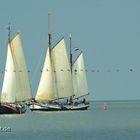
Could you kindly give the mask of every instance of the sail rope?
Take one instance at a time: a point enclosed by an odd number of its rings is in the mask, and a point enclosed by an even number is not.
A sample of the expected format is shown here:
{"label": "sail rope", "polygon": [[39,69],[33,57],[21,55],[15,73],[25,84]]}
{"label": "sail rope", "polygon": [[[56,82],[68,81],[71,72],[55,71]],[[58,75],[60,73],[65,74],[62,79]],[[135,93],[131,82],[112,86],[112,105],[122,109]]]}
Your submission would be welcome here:
{"label": "sail rope", "polygon": [[31,85],[34,83],[37,72],[38,73],[40,66],[42,62],[42,60],[44,57],[43,58],[44,54],[45,56],[46,50],[45,51],[46,47],[43,47],[41,53],[41,54],[38,61],[37,65],[36,65],[34,70],[31,76]]}
{"label": "sail rope", "polygon": [[[6,54],[7,50],[7,47],[3,47],[5,48],[1,51],[3,51],[2,56],[2,58],[0,64],[1,72],[0,79],[2,79],[3,79],[5,71],[5,61],[7,53]],[[6,41],[5,46],[7,45],[7,40],[6,42],[7,38],[7,35],[5,35],[5,43]],[[0,85],[2,86],[2,82]],[[0,80],[2,81],[4,80]],[[6,34],[7,34],[7,33],[6,32]]]}
{"label": "sail rope", "polygon": [[[0,65],[1,69],[2,67],[2,72],[3,74],[3,69],[5,64],[6,54],[7,47],[3,47],[5,48],[1,51],[3,51],[2,55],[2,59]],[[5,42],[6,42],[5,46],[7,46],[6,35],[5,37]]]}

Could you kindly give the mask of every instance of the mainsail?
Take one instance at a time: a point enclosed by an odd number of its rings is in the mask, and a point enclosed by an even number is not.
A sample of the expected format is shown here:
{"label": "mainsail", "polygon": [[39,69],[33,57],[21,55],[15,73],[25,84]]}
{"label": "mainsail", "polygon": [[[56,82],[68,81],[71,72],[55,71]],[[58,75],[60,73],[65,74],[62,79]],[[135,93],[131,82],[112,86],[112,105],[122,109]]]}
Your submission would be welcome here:
{"label": "mainsail", "polygon": [[39,85],[36,96],[36,100],[50,100],[62,98],[69,97],[73,95],[72,80],[71,74],[70,65],[69,61],[68,56],[65,45],[64,38],[63,38],[52,48],[50,49],[49,47],[46,56],[45,63],[44,61],[44,66],[42,74]]}
{"label": "mainsail", "polygon": [[68,57],[68,56],[65,45],[64,38],[52,49],[52,57],[55,73],[56,71],[55,75],[57,91],[59,93],[57,93],[59,98],[69,97],[73,95],[72,80],[70,67],[70,63]]}
{"label": "mainsail", "polygon": [[85,65],[84,64],[83,53],[81,53],[76,60],[72,66],[72,72],[73,86],[75,98],[77,98],[83,96],[88,95],[88,89],[86,75]]}
{"label": "mainsail", "polygon": [[19,32],[8,44],[7,57],[5,69],[4,80],[2,90],[1,98],[1,102],[8,102],[8,103],[12,102],[25,101],[32,98],[30,85],[28,77],[28,73],[25,61],[24,53],[23,52],[22,45]]}

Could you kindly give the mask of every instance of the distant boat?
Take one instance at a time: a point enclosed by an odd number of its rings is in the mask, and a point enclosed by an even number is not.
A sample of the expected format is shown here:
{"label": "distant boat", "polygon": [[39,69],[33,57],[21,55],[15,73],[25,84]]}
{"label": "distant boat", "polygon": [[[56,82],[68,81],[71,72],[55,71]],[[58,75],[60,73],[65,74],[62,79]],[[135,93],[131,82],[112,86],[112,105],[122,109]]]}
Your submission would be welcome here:
{"label": "distant boat", "polygon": [[30,86],[28,77],[28,73],[25,61],[24,53],[23,52],[21,40],[20,33],[17,33],[15,37],[12,39],[9,38],[7,52],[7,57],[4,75],[4,79],[3,84],[1,96],[0,110],[0,114],[18,114],[23,113],[26,111],[26,107],[24,103],[23,102],[28,100],[32,98]]}

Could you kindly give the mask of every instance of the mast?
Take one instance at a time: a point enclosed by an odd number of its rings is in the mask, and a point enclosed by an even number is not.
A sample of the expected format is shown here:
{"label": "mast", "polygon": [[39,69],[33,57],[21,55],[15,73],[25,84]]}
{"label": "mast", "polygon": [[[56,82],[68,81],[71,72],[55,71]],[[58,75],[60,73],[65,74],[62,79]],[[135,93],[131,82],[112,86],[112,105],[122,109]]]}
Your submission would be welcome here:
{"label": "mast", "polygon": [[[9,21],[7,29],[8,30],[8,43],[10,45],[10,37],[11,36],[10,33],[11,33],[11,25]],[[0,104],[1,104],[1,102],[3,102],[3,97],[1,92]],[[7,49],[7,56],[8,56],[8,49]],[[5,72],[4,72],[4,79],[6,76],[5,76]],[[3,85],[4,85],[4,80],[3,80]],[[6,70],[6,66],[5,66],[5,70],[4,71]],[[6,96],[4,96],[4,99]],[[6,62],[7,63],[7,62]],[[2,88],[3,88],[3,87]],[[2,89],[3,90],[3,89]]]}
{"label": "mast", "polygon": [[71,73],[72,71],[72,56],[71,43],[71,34],[69,35],[70,45],[70,63]]}
{"label": "mast", "polygon": [[9,21],[9,25],[7,29],[8,29],[8,44],[10,41],[11,33],[10,35],[11,31],[11,23]]}
{"label": "mast", "polygon": [[[8,32],[8,42],[10,46],[12,44],[10,44],[11,32],[11,23],[9,21]],[[15,101],[17,107],[17,100],[15,95]]]}
{"label": "mast", "polygon": [[48,17],[48,43],[50,49],[51,47],[51,14],[49,12]]}

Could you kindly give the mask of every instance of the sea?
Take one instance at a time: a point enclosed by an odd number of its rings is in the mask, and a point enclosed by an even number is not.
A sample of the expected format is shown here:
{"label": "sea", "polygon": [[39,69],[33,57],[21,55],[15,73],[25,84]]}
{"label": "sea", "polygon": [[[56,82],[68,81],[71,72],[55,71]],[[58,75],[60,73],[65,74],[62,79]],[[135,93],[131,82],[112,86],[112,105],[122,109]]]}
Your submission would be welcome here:
{"label": "sea", "polygon": [[17,115],[0,115],[0,140],[140,140],[140,101],[106,101],[107,107],[105,111],[103,106],[105,102],[101,101],[92,101],[88,110],[84,111],[67,111],[45,112],[31,112],[29,109],[25,114]]}

